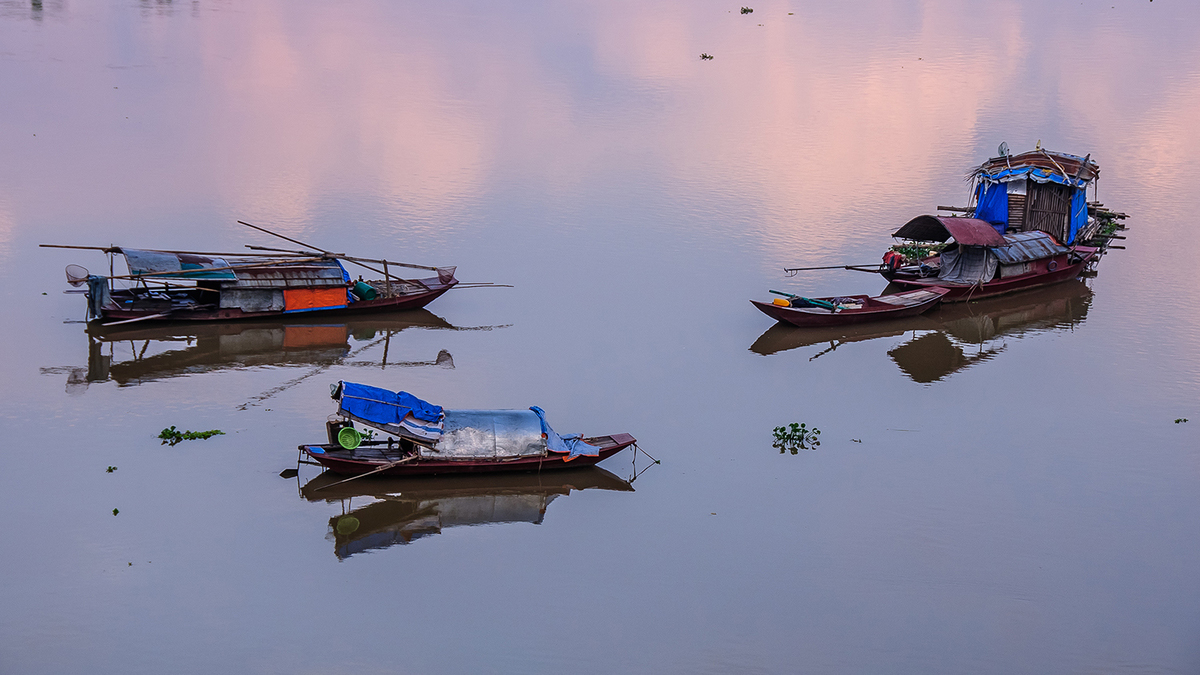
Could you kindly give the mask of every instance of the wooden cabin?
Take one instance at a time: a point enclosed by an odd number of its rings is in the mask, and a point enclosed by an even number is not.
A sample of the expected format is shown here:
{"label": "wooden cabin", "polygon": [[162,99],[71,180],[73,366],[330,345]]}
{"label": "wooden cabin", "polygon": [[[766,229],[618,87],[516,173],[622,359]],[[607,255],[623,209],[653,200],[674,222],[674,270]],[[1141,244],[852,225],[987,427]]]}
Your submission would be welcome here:
{"label": "wooden cabin", "polygon": [[1069,245],[1089,235],[1090,228],[1086,191],[1099,177],[1099,166],[1088,157],[1081,157],[1038,149],[1015,156],[1007,155],[989,159],[972,173],[972,179],[976,182],[974,218],[988,222],[1001,234],[1029,231],[1041,231],[1053,235],[1059,242]]}

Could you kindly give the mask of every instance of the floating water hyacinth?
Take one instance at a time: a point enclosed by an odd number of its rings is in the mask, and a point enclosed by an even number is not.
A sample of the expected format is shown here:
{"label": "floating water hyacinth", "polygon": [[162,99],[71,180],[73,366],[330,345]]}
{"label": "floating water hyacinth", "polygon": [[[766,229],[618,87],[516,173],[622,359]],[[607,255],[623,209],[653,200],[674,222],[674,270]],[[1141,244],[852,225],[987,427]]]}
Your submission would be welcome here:
{"label": "floating water hyacinth", "polygon": [[172,446],[184,440],[199,440],[207,439],[216,435],[224,435],[224,432],[220,430],[211,430],[199,432],[187,431],[180,431],[174,425],[161,431],[158,438],[162,439],[162,444],[168,444]]}
{"label": "floating water hyacinth", "polygon": [[821,445],[819,438],[821,431],[814,427],[810,428],[804,423],[791,423],[790,425],[777,427],[773,430],[774,440],[773,447],[778,448],[781,454],[789,450],[794,456],[801,450],[814,450]]}

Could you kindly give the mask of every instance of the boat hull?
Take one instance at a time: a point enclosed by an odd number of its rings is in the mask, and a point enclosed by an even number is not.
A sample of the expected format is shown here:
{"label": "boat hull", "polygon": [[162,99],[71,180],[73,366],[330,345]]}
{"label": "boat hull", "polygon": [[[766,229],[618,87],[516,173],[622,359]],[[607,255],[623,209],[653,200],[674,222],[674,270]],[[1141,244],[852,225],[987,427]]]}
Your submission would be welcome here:
{"label": "boat hull", "polygon": [[[604,441],[597,456],[582,455],[568,461],[567,455],[551,454],[544,456],[495,459],[473,459],[451,460],[419,458],[378,471],[377,475],[392,476],[404,476],[454,474],[474,474],[517,471],[542,471],[583,467],[597,464],[634,444],[637,440],[629,434],[616,434],[611,436],[586,439],[589,443],[596,441]],[[310,458],[333,472],[345,475],[358,475],[374,471],[396,459],[361,458],[355,451],[347,451],[333,445],[301,445],[300,449]]]}
{"label": "boat hull", "polygon": [[1041,287],[1074,279],[1080,275],[1088,264],[1095,259],[1096,249],[1088,247],[1077,247],[1075,252],[1081,258],[1072,264],[1070,253],[1034,261],[1033,270],[1028,274],[990,281],[980,285],[948,283],[933,277],[923,278],[914,275],[884,271],[880,272],[888,281],[905,290],[941,287],[950,290],[941,301],[946,302],[960,302],[996,296]]}
{"label": "boat hull", "polygon": [[313,310],[248,312],[238,308],[199,310],[169,310],[165,312],[161,309],[153,307],[126,309],[106,307],[99,319],[93,322],[102,326],[123,322],[162,322],[229,321],[275,319],[293,317],[320,317],[362,315],[423,308],[459,283],[453,280],[446,284],[431,285],[428,291],[372,300],[361,300],[345,306]]}
{"label": "boat hull", "polygon": [[[862,309],[846,309],[836,312],[818,308],[799,308],[779,306],[774,304],[751,300],[752,304],[765,314],[779,321],[802,327],[823,327],[852,325],[915,316],[923,313],[936,306],[949,291],[934,286],[907,291],[925,292],[926,297],[907,305],[895,305],[879,300],[878,297],[901,298],[906,293],[899,293],[892,296],[880,296],[873,298],[866,296],[846,296],[863,302]],[[824,301],[831,298],[819,298]]]}

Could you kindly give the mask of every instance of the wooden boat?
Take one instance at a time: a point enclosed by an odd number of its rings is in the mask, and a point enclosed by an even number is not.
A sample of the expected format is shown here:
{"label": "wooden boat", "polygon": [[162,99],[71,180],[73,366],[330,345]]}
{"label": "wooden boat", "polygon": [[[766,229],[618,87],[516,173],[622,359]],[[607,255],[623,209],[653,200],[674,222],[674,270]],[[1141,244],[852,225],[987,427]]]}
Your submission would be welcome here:
{"label": "wooden boat", "polygon": [[1116,229],[1124,229],[1117,221],[1127,217],[1086,199],[1087,191],[1099,177],[1099,166],[1089,158],[1041,149],[1013,156],[1002,143],[997,157],[990,158],[970,174],[974,184],[972,205],[963,208],[938,206],[938,210],[961,212],[966,216],[917,216],[892,235],[905,241],[885,253],[879,272],[889,281],[907,290],[939,286],[949,289],[944,302],[966,301],[1031,289],[1076,278],[1107,249]]}
{"label": "wooden boat", "polygon": [[915,316],[931,309],[949,293],[948,289],[933,286],[894,294],[872,297],[861,295],[810,299],[794,297],[787,306],[751,300],[752,304],[765,314],[780,321],[803,327],[820,327],[849,325]]}
{"label": "wooden boat", "polygon": [[897,287],[910,290],[946,288],[945,302],[975,300],[1044,286],[1078,278],[1098,252],[1094,247],[1062,245],[1048,233],[1032,231],[1001,235],[988,223],[973,218],[920,216],[897,231],[893,236],[928,241],[945,241],[953,237],[954,242],[919,265],[902,267],[894,270],[884,266],[880,273]]}
{"label": "wooden boat", "polygon": [[[592,437],[560,436],[547,424],[543,410],[532,406],[529,410],[445,410],[407,394],[349,382],[338,382],[331,395],[340,403],[334,420],[326,422],[328,443],[300,445],[300,449],[312,460],[334,472],[349,475],[382,474],[391,476],[518,471],[543,471],[594,465],[635,444],[637,439],[626,433]],[[372,428],[364,442],[354,424]],[[373,439],[373,431],[381,431],[387,438]]]}
{"label": "wooden boat", "polygon": [[592,466],[635,444],[636,440],[633,436],[624,433],[605,436],[582,438],[584,442],[599,448],[600,452],[594,456],[581,456],[569,461],[566,455],[549,453],[535,456],[461,459],[439,459],[420,456],[415,442],[410,439],[403,439],[391,445],[385,440],[367,441],[354,450],[347,450],[335,442],[318,445],[299,445],[309,458],[336,473],[347,475],[360,475],[374,472],[386,476],[404,476],[450,474],[471,474],[512,471],[543,471]]}
{"label": "wooden boat", "polygon": [[[129,274],[92,275],[84,266],[68,265],[67,280],[72,286],[85,286],[88,300],[89,318],[107,326],[146,321],[166,322],[223,321],[279,318],[303,313],[318,316],[367,314],[422,308],[459,284],[454,266],[436,267],[345,255],[322,250],[290,250],[253,246],[247,247],[264,253],[222,253],[137,249],[119,247],[41,245],[45,247],[96,250],[109,254],[109,269],[113,270],[113,256],[123,255]],[[342,261],[364,268],[381,276],[376,279],[352,279]],[[402,278],[391,271],[397,267],[433,271],[437,276]],[[246,223],[241,223],[308,248],[306,244]],[[118,288],[117,280],[127,285]]]}

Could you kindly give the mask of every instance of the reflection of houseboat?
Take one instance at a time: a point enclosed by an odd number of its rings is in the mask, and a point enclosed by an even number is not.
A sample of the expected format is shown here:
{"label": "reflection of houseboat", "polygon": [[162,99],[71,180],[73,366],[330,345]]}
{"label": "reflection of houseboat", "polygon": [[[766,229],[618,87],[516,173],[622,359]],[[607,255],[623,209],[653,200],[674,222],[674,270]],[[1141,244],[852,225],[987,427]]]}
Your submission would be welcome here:
{"label": "reflection of houseboat", "polygon": [[1108,241],[1117,218],[1125,217],[1086,201],[1086,192],[1099,176],[1099,166],[1089,158],[1038,150],[1011,157],[1002,145],[1002,155],[988,160],[973,172],[975,206],[964,209],[948,209],[969,212],[971,217],[917,216],[892,235],[907,242],[886,253],[880,272],[900,289],[908,290],[938,286],[951,289],[944,302],[964,301],[1038,287],[1075,278],[1094,261]]}
{"label": "reflection of houseboat", "polygon": [[[334,486],[343,477],[326,472],[306,483],[301,490],[302,497],[310,501],[342,502],[343,514],[330,518],[328,538],[334,542],[336,556],[341,559],[370,550],[411,543],[417,539],[437,534],[450,527],[510,523],[541,524],[551,501],[575,491],[590,489],[634,491],[630,483],[597,466],[543,474],[503,474],[488,476],[450,476],[431,478],[370,478]],[[353,507],[357,499],[362,505]]]}
{"label": "reflection of houseboat", "polygon": [[[392,338],[403,331],[413,328],[444,330],[473,330],[456,327],[425,309],[381,315],[372,315],[346,321],[317,323],[298,317],[289,320],[207,323],[137,324],[107,327],[94,323],[88,327],[89,351],[87,368],[43,368],[44,373],[67,372],[70,387],[85,387],[90,383],[112,380],[122,386],[160,379],[234,368],[272,366],[322,366],[335,365],[368,366],[379,368],[430,365],[453,368],[453,358],[444,349],[429,361],[396,361],[391,353]],[[353,360],[355,356],[372,346],[382,347],[381,357],[368,361]]]}
{"label": "reflection of houseboat", "polygon": [[1045,331],[1068,330],[1084,322],[1093,293],[1081,280],[1071,280],[1065,283],[1009,297],[996,298],[976,303],[943,306],[931,314],[930,318],[939,324],[939,330],[921,335],[888,352],[902,371],[916,382],[927,383],[937,381],[951,374],[992,358],[1005,349],[1005,345],[993,343],[999,339]]}
{"label": "reflection of houseboat", "polygon": [[777,324],[766,331],[749,349],[763,356],[809,346],[825,346],[809,359],[825,355],[848,343],[900,337],[912,332],[911,339],[887,352],[904,373],[914,381],[925,383],[937,381],[953,373],[994,357],[1005,348],[995,340],[1044,331],[1068,330],[1085,321],[1093,293],[1082,280],[1070,280],[1065,282],[1014,295],[992,298],[977,302],[943,305],[924,315],[907,319],[843,329],[803,329]]}

